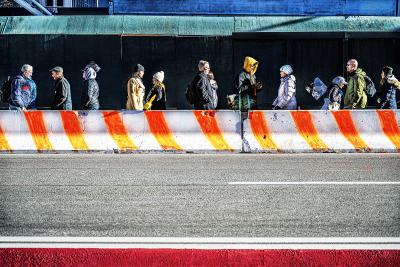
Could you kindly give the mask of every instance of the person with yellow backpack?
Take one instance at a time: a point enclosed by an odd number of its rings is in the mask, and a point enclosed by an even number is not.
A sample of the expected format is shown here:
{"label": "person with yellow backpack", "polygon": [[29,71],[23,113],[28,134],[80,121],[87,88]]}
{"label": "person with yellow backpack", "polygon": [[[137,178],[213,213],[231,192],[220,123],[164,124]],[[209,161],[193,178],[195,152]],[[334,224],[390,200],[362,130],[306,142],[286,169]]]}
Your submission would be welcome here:
{"label": "person with yellow backpack", "polygon": [[146,104],[145,104],[143,109],[146,110],[165,110],[166,108],[166,97],[165,86],[163,82],[165,77],[163,71],[159,71],[153,75],[153,86],[151,90],[149,92],[146,98]]}

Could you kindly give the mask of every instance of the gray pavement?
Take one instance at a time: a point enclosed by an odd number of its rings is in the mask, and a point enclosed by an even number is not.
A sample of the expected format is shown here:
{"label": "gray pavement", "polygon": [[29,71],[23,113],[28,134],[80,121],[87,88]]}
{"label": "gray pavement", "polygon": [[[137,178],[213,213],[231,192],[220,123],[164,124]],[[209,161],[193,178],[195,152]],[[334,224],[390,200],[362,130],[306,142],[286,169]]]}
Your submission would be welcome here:
{"label": "gray pavement", "polygon": [[0,236],[101,236],[198,237],[400,237],[400,185],[369,184],[361,185],[335,185],[331,184],[309,185],[232,185],[231,182],[291,182],[314,181],[328,182],[339,181],[384,182],[390,181],[400,182],[400,154],[307,154],[281,155],[253,154],[215,155],[169,154],[117,155],[113,154],[37,155],[4,155],[0,156]]}

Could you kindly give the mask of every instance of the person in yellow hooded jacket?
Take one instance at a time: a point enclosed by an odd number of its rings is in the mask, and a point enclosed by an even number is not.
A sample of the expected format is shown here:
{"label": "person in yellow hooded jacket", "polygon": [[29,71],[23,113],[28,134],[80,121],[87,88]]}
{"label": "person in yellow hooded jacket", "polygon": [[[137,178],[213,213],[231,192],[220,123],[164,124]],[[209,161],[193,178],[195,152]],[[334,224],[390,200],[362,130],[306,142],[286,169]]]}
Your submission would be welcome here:
{"label": "person in yellow hooded jacket", "polygon": [[257,93],[262,89],[262,84],[257,81],[255,74],[257,70],[259,65],[258,61],[251,57],[247,56],[244,61],[243,69],[235,78],[233,86],[233,93],[236,95],[233,108],[242,110],[246,110],[257,109]]}

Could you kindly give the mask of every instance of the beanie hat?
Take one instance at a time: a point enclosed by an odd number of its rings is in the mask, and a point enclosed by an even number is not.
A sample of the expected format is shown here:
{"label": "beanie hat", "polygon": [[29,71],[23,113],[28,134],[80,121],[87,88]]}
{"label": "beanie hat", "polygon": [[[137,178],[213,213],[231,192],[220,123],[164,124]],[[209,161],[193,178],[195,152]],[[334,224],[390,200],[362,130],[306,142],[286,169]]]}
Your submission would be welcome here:
{"label": "beanie hat", "polygon": [[87,68],[92,68],[95,72],[99,72],[101,69],[98,64],[97,65],[95,61],[90,61],[85,67],[83,70],[85,70]]}
{"label": "beanie hat", "polygon": [[292,74],[293,70],[291,66],[289,65],[285,65],[281,67],[280,70],[281,71],[287,74],[288,75]]}
{"label": "beanie hat", "polygon": [[383,73],[384,71],[385,76],[391,76],[393,73],[393,68],[388,66],[386,66],[382,68]]}
{"label": "beanie hat", "polygon": [[153,75],[153,78],[162,83],[164,80],[164,72],[162,71],[160,71],[156,73]]}
{"label": "beanie hat", "polygon": [[134,68],[134,72],[144,71],[143,72],[145,71],[144,67],[140,64],[137,64]]}

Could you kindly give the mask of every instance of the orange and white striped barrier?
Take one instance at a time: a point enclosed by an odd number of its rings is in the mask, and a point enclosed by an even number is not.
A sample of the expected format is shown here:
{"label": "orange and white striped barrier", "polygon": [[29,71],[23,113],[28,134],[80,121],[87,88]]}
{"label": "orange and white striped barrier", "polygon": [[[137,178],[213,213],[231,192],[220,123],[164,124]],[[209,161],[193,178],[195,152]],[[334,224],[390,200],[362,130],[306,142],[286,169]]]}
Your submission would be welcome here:
{"label": "orange and white striped barrier", "polygon": [[400,131],[399,127],[400,111],[386,110],[371,110],[355,111],[344,110],[340,111],[253,111],[249,112],[248,117],[244,122],[243,127],[243,143],[244,151],[249,152],[400,152]]}
{"label": "orange and white striped barrier", "polygon": [[148,111],[144,112],[130,111],[92,111],[88,112],[80,111],[28,111],[24,112],[14,111],[1,111],[0,116],[0,152],[37,152],[86,151],[189,151],[197,152],[206,151],[241,151],[242,147],[240,113],[232,111]]}

